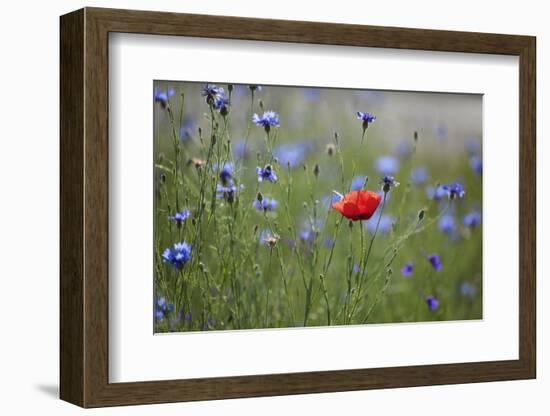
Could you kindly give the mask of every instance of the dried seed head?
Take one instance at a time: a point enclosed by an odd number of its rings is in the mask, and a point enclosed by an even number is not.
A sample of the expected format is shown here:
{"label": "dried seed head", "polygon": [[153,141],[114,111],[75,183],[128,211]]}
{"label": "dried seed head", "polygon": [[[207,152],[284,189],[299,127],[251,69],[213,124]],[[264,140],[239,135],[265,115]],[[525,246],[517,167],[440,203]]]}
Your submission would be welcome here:
{"label": "dried seed head", "polygon": [[192,164],[198,169],[202,168],[205,164],[206,162],[203,160],[197,157],[193,157],[189,160],[188,164]]}
{"label": "dried seed head", "polygon": [[270,249],[273,249],[277,244],[280,239],[281,238],[277,235],[275,234],[266,238],[266,240],[265,240]]}

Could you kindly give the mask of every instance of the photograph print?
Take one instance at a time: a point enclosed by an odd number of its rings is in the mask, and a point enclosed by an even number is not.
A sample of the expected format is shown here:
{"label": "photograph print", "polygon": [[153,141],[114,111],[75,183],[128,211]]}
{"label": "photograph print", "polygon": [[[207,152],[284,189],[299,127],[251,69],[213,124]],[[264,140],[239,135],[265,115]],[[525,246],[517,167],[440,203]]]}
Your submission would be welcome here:
{"label": "photograph print", "polygon": [[482,95],[473,94],[322,88],[299,86],[240,85],[223,82],[190,82],[154,80],[152,94],[154,163],[154,288],[153,311],[155,333],[334,326],[473,320],[482,319]]}

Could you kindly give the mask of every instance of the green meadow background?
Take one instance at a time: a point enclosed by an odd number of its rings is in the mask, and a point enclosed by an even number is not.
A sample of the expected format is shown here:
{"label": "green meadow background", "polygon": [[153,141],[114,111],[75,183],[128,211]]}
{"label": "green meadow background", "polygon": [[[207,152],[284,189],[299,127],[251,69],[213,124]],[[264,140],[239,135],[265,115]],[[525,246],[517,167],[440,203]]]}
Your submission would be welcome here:
{"label": "green meadow background", "polygon": [[[482,130],[482,100],[480,95],[356,90],[278,86],[264,86],[253,93],[248,85],[233,85],[228,116],[212,111],[201,94],[204,83],[155,81],[154,86],[162,91],[175,88],[167,108],[153,101],[155,170],[155,297],[152,308],[155,313],[155,332],[247,329],[482,319],[482,228],[463,225],[463,217],[472,211],[482,213],[482,175],[471,167],[475,158],[481,158]],[[393,175],[400,184],[388,193],[364,277],[355,272],[354,264],[360,264],[372,239],[381,206],[369,221],[350,222],[329,206],[334,191],[344,194],[350,191],[354,177],[368,176],[365,189],[379,192],[382,173],[377,167],[380,157],[390,157],[399,166]],[[266,159],[266,131],[251,122],[253,112],[260,114],[271,109],[280,115],[280,127],[270,131],[274,152],[284,156],[272,163],[279,181],[258,183],[256,170]],[[180,272],[162,260],[162,252],[181,240],[191,244],[191,259]],[[220,178],[216,167],[231,162],[237,191],[235,201],[217,197],[215,190]],[[467,191],[463,199],[432,199],[429,188],[459,181]],[[252,205],[258,194],[279,201],[273,212],[258,212]],[[376,120],[367,127],[365,142],[361,144],[362,122],[355,117],[358,110],[376,114]],[[191,211],[180,229],[168,218],[176,213],[176,191],[179,199],[179,208]],[[440,256],[442,268],[437,272],[426,258],[434,253]],[[412,276],[404,277],[401,270],[408,261],[414,265]],[[426,300],[429,295],[439,300],[438,308],[431,311]],[[265,236],[274,235],[278,240],[274,248],[265,243]],[[418,168],[425,169],[424,181],[412,179]],[[207,165],[197,168],[196,161],[207,161],[210,148],[213,156]],[[227,83],[215,83],[229,96]],[[204,209],[198,207],[203,187]],[[289,166],[287,161],[298,156],[298,161]]]}

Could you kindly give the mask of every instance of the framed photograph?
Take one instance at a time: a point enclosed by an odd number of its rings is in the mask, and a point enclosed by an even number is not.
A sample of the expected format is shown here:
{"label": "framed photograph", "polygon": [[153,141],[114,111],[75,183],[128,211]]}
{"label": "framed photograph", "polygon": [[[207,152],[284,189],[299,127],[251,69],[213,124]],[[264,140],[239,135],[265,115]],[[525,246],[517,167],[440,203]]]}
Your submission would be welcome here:
{"label": "framed photograph", "polygon": [[60,398],[83,407],[92,407],[523,379],[536,377],[535,288],[536,155],[535,142],[535,37],[90,8],[61,16],[61,267]]}

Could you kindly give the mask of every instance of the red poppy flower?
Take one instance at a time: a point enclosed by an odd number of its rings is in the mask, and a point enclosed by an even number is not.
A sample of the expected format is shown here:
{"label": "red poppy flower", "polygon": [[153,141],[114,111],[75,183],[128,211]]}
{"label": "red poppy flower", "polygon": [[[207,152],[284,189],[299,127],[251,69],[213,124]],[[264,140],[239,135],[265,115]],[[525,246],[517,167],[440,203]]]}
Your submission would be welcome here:
{"label": "red poppy flower", "polygon": [[353,221],[360,220],[367,220],[371,218],[381,201],[381,196],[375,192],[364,190],[358,190],[347,193],[340,201],[333,204],[331,206],[345,217]]}

